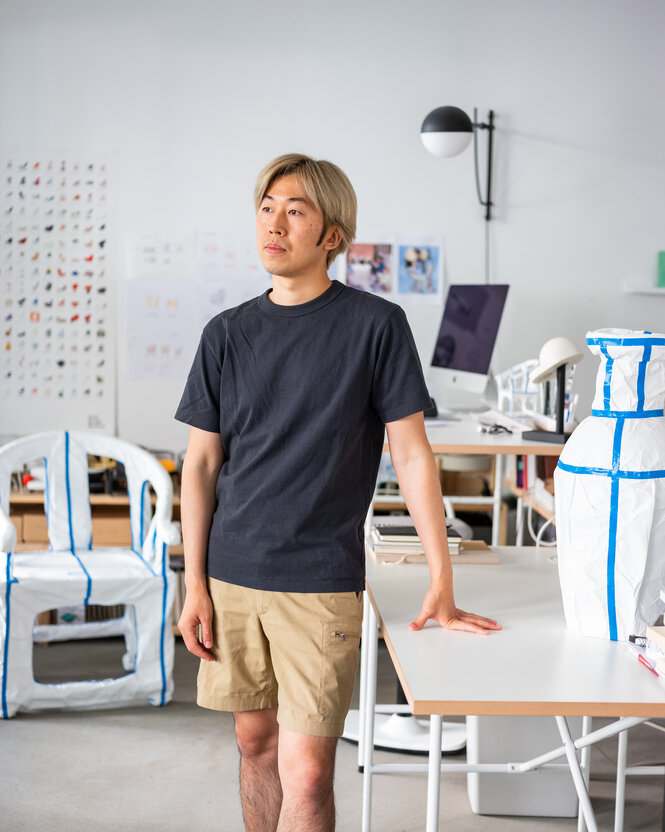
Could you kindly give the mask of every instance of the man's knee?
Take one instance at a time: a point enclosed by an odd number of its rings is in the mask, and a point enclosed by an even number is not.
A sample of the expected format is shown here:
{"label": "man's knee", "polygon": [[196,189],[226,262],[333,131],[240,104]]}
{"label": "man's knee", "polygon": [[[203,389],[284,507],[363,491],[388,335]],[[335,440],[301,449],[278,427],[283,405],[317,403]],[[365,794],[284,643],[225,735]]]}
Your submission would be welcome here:
{"label": "man's knee", "polygon": [[303,741],[292,744],[285,742],[284,732],[280,735],[279,764],[280,777],[285,794],[297,795],[302,799],[324,799],[333,792],[336,739],[326,738],[302,737]]}
{"label": "man's knee", "polygon": [[334,769],[328,765],[323,764],[318,760],[310,760],[285,770],[280,770],[280,778],[284,794],[295,796],[302,800],[311,801],[309,800],[323,801],[332,793],[334,780]]}
{"label": "man's knee", "polygon": [[266,756],[277,757],[279,735],[275,709],[264,710],[234,713],[236,738],[240,754],[245,761]]}

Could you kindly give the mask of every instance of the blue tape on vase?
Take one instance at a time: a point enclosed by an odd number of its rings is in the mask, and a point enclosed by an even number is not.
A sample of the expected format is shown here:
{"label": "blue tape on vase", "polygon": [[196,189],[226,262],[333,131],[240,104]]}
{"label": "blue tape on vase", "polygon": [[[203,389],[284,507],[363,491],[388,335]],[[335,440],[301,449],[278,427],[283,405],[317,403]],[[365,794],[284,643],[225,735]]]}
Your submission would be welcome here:
{"label": "blue tape on vase", "polygon": [[606,358],[605,377],[603,384],[604,407],[606,411],[610,409],[611,387],[611,381],[614,359],[610,356],[606,345],[601,345],[601,351]]}
{"label": "blue tape on vase", "polygon": [[645,381],[647,365],[651,357],[651,345],[644,345],[643,357],[639,364],[638,372],[637,389],[638,404],[637,407],[638,411],[642,412],[644,411],[645,389]]}
{"label": "blue tape on vase", "polygon": [[608,345],[623,346],[643,346],[647,345],[654,346],[665,346],[665,338],[659,337],[618,338],[608,337],[606,338],[587,338],[587,345],[592,346],[604,346]]}

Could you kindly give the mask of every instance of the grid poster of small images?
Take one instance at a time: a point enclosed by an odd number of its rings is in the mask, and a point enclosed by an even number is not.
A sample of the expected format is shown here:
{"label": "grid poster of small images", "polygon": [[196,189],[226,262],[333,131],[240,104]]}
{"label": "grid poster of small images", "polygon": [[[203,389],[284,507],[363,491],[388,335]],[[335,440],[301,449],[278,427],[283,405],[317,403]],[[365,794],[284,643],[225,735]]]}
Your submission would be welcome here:
{"label": "grid poster of small images", "polygon": [[0,383],[3,405],[0,434],[21,434],[47,429],[115,430],[115,351],[109,259],[109,196],[108,161],[58,154],[22,155],[15,153],[0,155],[0,312],[1,320]]}

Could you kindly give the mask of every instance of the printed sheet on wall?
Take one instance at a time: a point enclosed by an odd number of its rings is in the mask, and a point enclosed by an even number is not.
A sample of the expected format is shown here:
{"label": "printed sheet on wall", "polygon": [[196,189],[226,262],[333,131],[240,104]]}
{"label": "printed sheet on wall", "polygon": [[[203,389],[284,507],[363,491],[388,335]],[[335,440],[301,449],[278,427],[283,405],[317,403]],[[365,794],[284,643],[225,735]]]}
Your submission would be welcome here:
{"label": "printed sheet on wall", "polygon": [[75,429],[115,432],[115,360],[112,264],[111,260],[113,231],[109,186],[109,159],[86,154],[26,153],[0,153],[0,298],[2,321],[2,348],[0,384],[3,405],[0,420],[0,435],[21,435],[48,429]]}

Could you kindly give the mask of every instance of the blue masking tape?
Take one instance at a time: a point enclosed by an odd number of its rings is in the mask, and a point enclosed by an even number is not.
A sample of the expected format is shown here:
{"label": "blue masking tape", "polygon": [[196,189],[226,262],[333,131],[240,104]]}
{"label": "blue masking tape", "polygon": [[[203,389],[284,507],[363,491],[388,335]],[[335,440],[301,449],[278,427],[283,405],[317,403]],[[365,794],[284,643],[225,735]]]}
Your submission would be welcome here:
{"label": "blue masking tape", "polygon": [[606,358],[605,377],[603,384],[604,407],[605,411],[610,409],[611,386],[611,381],[614,359],[610,356],[606,345],[602,344],[601,347],[601,351]]}
{"label": "blue masking tape", "polygon": [[[44,501],[47,524],[47,529],[50,529],[50,494],[49,487],[48,464],[48,458],[44,456],[45,472],[45,482]],[[49,535],[49,550],[52,551],[53,547],[50,534]]]}
{"label": "blue masking tape", "polygon": [[616,641],[617,636],[616,595],[615,578],[616,544],[618,517],[619,483],[618,473],[620,469],[621,446],[624,424],[624,419],[617,419],[614,434],[612,458],[612,472],[610,498],[610,516],[607,563],[607,607],[610,639]]}
{"label": "blue masking tape", "polygon": [[618,514],[619,482],[618,478],[613,477],[611,481],[610,502],[610,517],[607,564],[607,601],[609,632],[610,640],[617,641],[616,601],[615,582],[616,543]]}
{"label": "blue masking tape", "polygon": [[71,553],[78,562],[86,576],[87,580],[87,589],[84,603],[87,607],[91,595],[92,583],[91,577],[75,550],[73,532],[71,497],[69,462],[70,451],[69,432],[65,431],[65,478],[68,509],[68,516]]}
{"label": "blue masking tape", "polygon": [[160,706],[165,705],[166,687],[166,671],[165,666],[164,643],[166,620],[166,613],[168,586],[166,567],[167,557],[166,544],[162,542],[162,577],[163,587],[162,610],[162,617],[160,635],[160,659],[162,683],[162,688]]}
{"label": "blue masking tape", "polygon": [[612,456],[612,471],[613,475],[618,474],[620,467],[620,460],[622,436],[625,422],[621,417],[616,422],[614,436]]}
{"label": "blue masking tape", "polygon": [[140,501],[141,499],[140,508],[140,546],[142,547],[144,542],[146,529],[145,526],[145,497],[148,481],[144,480],[141,487]]}
{"label": "blue masking tape", "polygon": [[609,337],[605,338],[587,338],[587,345],[592,346],[616,345],[621,346],[642,346],[646,345],[661,346],[665,346],[665,338],[644,337],[634,338],[616,338]]}
{"label": "blue masking tape", "polygon": [[614,474],[612,469],[570,465],[559,460],[557,467],[568,473],[606,477],[610,477],[615,476],[619,479],[628,479],[641,480],[665,478],[665,469],[657,469],[649,471],[625,471],[619,470]]}
{"label": "blue masking tape", "polygon": [[651,357],[651,345],[645,345],[644,348],[643,357],[639,364],[637,386],[637,392],[638,400],[637,409],[640,413],[644,411],[645,389],[645,381],[647,365]]}
{"label": "blue masking tape", "polygon": [[630,418],[634,419],[639,418],[653,418],[665,416],[665,410],[635,411],[628,411],[606,410],[592,409],[592,415],[596,417],[605,418]]}
{"label": "blue masking tape", "polygon": [[8,719],[7,694],[8,655],[10,632],[11,608],[11,587],[12,583],[17,583],[16,579],[11,579],[11,559],[12,553],[7,553],[5,575],[6,584],[5,597],[5,606],[6,618],[4,639],[3,660],[2,691],[2,715],[3,719]]}

